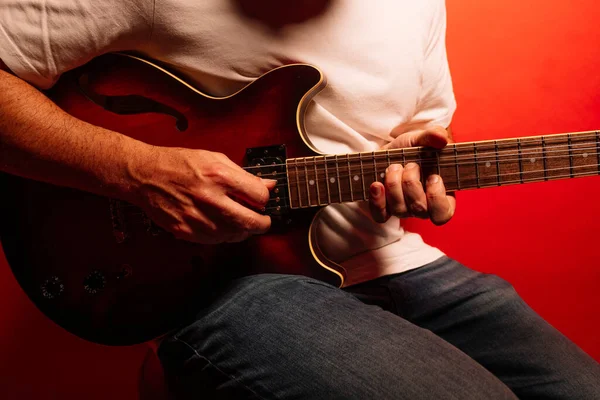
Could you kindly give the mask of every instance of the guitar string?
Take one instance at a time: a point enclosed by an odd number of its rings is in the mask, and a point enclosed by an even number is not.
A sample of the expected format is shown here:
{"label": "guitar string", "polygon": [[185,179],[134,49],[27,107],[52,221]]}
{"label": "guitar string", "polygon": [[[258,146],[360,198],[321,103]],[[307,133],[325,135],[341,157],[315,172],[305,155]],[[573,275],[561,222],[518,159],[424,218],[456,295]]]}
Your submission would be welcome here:
{"label": "guitar string", "polygon": [[[532,182],[536,182],[538,178],[532,178],[530,179],[525,179],[522,181],[519,179],[512,181],[502,182],[502,185],[492,185],[488,187],[496,187],[504,185],[509,185],[523,183]],[[311,204],[306,206],[298,207],[296,208],[303,208],[320,207],[328,204]],[[553,176],[552,178],[560,179],[563,178],[569,178],[572,176],[570,175],[561,175]],[[269,211],[273,211],[277,210],[277,207],[266,207],[262,212]],[[579,174],[574,174],[573,177],[584,176],[591,176],[584,173]],[[147,221],[134,221],[131,223],[141,223]],[[130,214],[135,216],[138,215],[145,215],[143,212],[138,214]],[[351,200],[346,200],[342,199],[342,202],[351,202]],[[362,199],[357,199],[353,201],[365,201]],[[351,192],[347,192],[344,194],[348,194]],[[336,201],[334,203],[340,203]]]}
{"label": "guitar string", "polygon": [[[421,167],[437,167],[444,168],[448,167],[453,168],[474,165],[489,168],[488,163],[493,164],[496,169],[496,163],[526,163],[531,162],[530,159],[515,158],[511,159],[497,159],[493,158],[486,161],[478,158],[477,160],[471,159],[471,162],[448,164],[428,163],[423,161],[419,163]],[[337,168],[340,172],[340,178],[345,178],[351,176],[360,176],[360,173],[352,173],[352,171],[357,172],[362,172],[362,175],[369,175],[374,174],[377,169],[378,173],[383,173],[387,167],[383,165],[378,169],[373,168],[372,162],[367,162],[362,164],[364,166],[356,165],[351,166],[349,171],[347,166],[338,166]],[[304,184],[307,180],[310,181],[313,177],[316,181],[313,165],[307,165],[308,169],[307,174],[304,170],[304,164],[298,165],[299,171],[298,176],[308,176],[308,179],[300,179],[299,182]],[[275,172],[262,174],[259,177],[267,179],[284,176],[288,176],[290,172]],[[334,171],[337,169],[328,167],[322,168],[316,167],[317,173],[322,175],[319,179],[324,178],[325,171]],[[566,156],[548,156],[546,157],[536,157],[534,163],[539,160],[560,159],[566,158]],[[594,167],[598,164],[588,164],[584,165],[573,165],[573,168],[578,167]],[[486,177],[494,177],[497,175],[486,175]],[[596,154],[587,157],[596,158]],[[291,175],[297,175],[292,170]],[[571,161],[576,162],[575,156]],[[531,171],[523,171],[524,174]],[[411,159],[406,161],[413,162]],[[566,169],[571,167],[562,167]],[[552,169],[546,169],[547,172]]]}
{"label": "guitar string", "polygon": [[[530,162],[532,158],[534,161],[561,158],[569,158],[574,160],[579,157],[597,157],[599,153],[581,153],[543,156],[541,152],[535,153],[522,153],[520,156],[512,154],[517,158],[503,158],[492,156],[487,157],[478,155],[476,159],[472,156],[462,158],[467,162],[454,162],[454,157],[439,158],[440,163],[437,162],[438,158],[425,158],[409,159],[410,155],[406,155],[407,160],[401,160],[393,161],[392,164],[406,162],[406,163],[415,162],[425,167],[435,166],[444,167],[451,167],[481,164],[488,162],[512,163],[523,162]],[[306,160],[300,163],[287,166],[291,168],[297,167],[300,168],[309,167],[312,174],[316,163],[317,172],[324,173],[325,168],[334,170],[337,168],[329,163],[337,164],[339,160],[347,164],[347,159],[341,158],[338,160],[327,160],[327,165],[320,161]],[[267,173],[256,176],[265,177],[287,175],[289,172],[278,172],[274,171],[274,173]],[[362,160],[364,168],[372,167],[374,159]],[[362,167],[358,164],[353,164],[350,169],[359,169]],[[258,167],[264,169],[277,167],[276,165]],[[336,167],[343,169],[347,169],[347,165]],[[352,163],[360,162],[360,160],[351,160]],[[452,161],[448,163],[442,163],[446,161]],[[545,153],[552,153],[550,150]],[[591,149],[582,149],[582,151]],[[371,168],[370,172],[374,171]]]}
{"label": "guitar string", "polygon": [[[554,153],[564,153],[565,157],[571,155],[570,153],[595,150],[600,149],[600,145],[583,147],[577,147],[577,143],[570,146],[556,146],[548,145],[544,148],[535,149],[522,149],[519,153],[516,149],[503,151],[487,151],[478,149],[477,156],[478,159],[495,159],[496,157],[511,156],[523,157],[537,155],[542,155],[540,158],[544,158],[543,154]],[[302,165],[305,163],[335,163],[339,161],[348,162],[347,155],[328,155],[326,156],[314,156],[294,158],[289,159],[292,161],[301,160]],[[361,154],[363,162],[371,162],[378,159],[387,159],[388,155],[386,151],[377,151],[373,152],[356,153],[352,155],[351,162],[361,162],[361,157],[357,154]],[[405,151],[404,153],[396,151],[397,149],[389,150],[389,157],[409,157],[426,153],[436,152],[436,150],[427,151],[422,149],[418,150],[411,148],[411,152]],[[451,155],[439,153],[439,159],[444,160],[452,161],[452,167],[457,163],[454,161],[469,160],[473,160],[475,153],[472,155]],[[275,164],[243,167],[244,170],[260,169],[287,166],[286,162],[281,164]],[[421,160],[427,160],[438,161],[438,156],[419,158]],[[323,158],[318,160],[315,158]]]}
{"label": "guitar string", "polygon": [[[501,181],[500,184],[496,183],[488,183],[479,181],[479,184],[488,187],[494,187],[507,185],[524,183],[540,181],[540,179],[545,179],[545,177],[537,177],[535,178],[528,178],[505,181]],[[598,175],[597,171],[592,172],[580,172],[567,175],[562,175],[548,176],[547,179],[552,180],[566,178],[586,177]],[[343,197],[355,193],[352,191],[342,191],[334,195],[334,197],[342,197],[343,202],[352,200],[344,200]],[[118,208],[135,208],[139,209],[139,207],[128,204],[120,204]],[[469,179],[464,180],[465,186],[469,186],[466,182],[473,182],[477,184],[477,178]],[[141,211],[140,213],[129,213],[128,216],[132,216],[147,215]],[[521,174],[518,172],[514,173],[508,173],[501,175],[493,176],[495,177]],[[264,211],[275,210],[278,208],[276,207],[266,207]],[[536,171],[529,171],[526,173],[543,173],[543,170],[538,170]],[[554,171],[569,169],[568,167],[552,169]],[[284,200],[290,199],[286,196],[281,196],[279,199]],[[327,204],[310,204],[310,206],[318,206],[325,205]],[[454,181],[446,181],[446,184],[454,184]],[[477,185],[469,187],[473,189],[477,187]],[[275,199],[269,199],[268,202],[275,201]],[[334,199],[333,203],[337,202],[338,199]],[[364,199],[355,199],[356,202]],[[595,164],[597,168],[600,164]]]}
{"label": "guitar string", "polygon": [[[484,181],[491,180],[497,183],[499,179],[501,184],[507,184],[513,182],[521,182],[521,178],[514,181],[504,181],[503,178],[513,175],[518,175],[543,174],[543,176],[532,178],[524,178],[523,182],[558,178],[558,176],[549,176],[544,172],[549,172],[567,170],[571,171],[576,169],[585,168],[594,168],[594,171],[584,172],[579,172],[567,175],[563,175],[564,177],[591,176],[599,175],[598,168],[600,164],[597,163],[592,165],[584,165],[545,169],[529,171],[506,172],[477,178],[477,176],[467,179],[460,179],[461,186],[469,186],[474,183],[476,188],[478,183],[481,185],[493,184],[491,182],[487,183]],[[286,195],[288,186],[297,183],[306,184],[307,180],[300,179],[296,181],[285,183],[281,183],[274,186],[277,188],[286,188],[279,197],[280,201],[288,199]],[[363,192],[361,188],[354,189],[354,186],[351,191],[335,191],[334,196],[343,196],[357,192]],[[124,203],[119,206],[122,208],[140,208],[131,204]],[[455,181],[446,179],[444,182],[447,186],[458,184],[458,181]],[[353,175],[348,175],[340,174],[340,178],[346,178]],[[269,201],[275,201],[275,199],[269,199]],[[345,182],[344,185],[349,184],[349,182]],[[358,183],[362,184],[362,182],[356,181]],[[494,186],[498,186],[496,183]]]}

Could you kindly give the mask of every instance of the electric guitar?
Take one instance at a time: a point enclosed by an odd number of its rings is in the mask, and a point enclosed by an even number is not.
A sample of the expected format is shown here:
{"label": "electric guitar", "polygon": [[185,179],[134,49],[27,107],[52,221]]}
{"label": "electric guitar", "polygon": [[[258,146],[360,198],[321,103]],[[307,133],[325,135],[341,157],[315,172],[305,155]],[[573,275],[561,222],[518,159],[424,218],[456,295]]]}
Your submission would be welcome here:
{"label": "electric guitar", "polygon": [[600,171],[600,131],[453,144],[438,152],[424,147],[339,155],[323,155],[311,142],[305,131],[304,116],[312,98],[325,87],[325,78],[317,68],[302,63],[275,68],[230,97],[217,98],[206,95],[158,65],[130,55],[110,53],[64,75],[47,96],[73,116],[157,146],[176,146],[221,152],[253,174],[278,180],[268,203],[261,212],[272,217],[272,231],[237,244],[200,245],[178,240],[157,227],[138,209],[124,202],[0,173],[2,191],[0,214],[0,239],[14,275],[29,297],[43,313],[67,330],[84,339],[108,345],[127,345],[151,340],[191,318],[200,300],[210,292],[210,285],[237,276],[267,272],[309,275],[341,287],[353,283],[353,275],[323,255],[312,234],[319,221],[314,215],[328,204],[368,200],[370,183],[384,180],[386,168],[392,163],[418,162],[424,178],[433,173],[441,175],[449,191],[598,175]]}

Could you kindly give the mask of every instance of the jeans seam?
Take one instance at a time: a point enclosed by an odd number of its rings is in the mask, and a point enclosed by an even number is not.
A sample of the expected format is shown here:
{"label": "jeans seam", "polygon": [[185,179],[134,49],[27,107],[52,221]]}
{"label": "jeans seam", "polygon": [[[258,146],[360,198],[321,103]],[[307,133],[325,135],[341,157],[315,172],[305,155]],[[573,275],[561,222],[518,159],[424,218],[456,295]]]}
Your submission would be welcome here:
{"label": "jeans seam", "polygon": [[255,395],[258,398],[262,400],[266,400],[265,398],[257,393],[252,389],[246,385],[230,374],[228,374],[222,370],[205,357],[199,354],[199,352],[192,346],[188,343],[176,336],[172,338],[180,342],[186,346],[193,351],[196,356],[205,361],[217,371],[225,376],[226,376]]}

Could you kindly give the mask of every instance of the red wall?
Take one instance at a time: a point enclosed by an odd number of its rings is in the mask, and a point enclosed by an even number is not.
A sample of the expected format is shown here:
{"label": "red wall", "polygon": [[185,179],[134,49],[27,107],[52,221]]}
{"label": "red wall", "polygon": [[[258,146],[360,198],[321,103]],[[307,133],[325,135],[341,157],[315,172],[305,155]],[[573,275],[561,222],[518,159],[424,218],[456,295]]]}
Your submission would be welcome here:
{"label": "red wall", "polygon": [[[575,2],[531,0],[526,1],[454,0],[449,3],[448,49],[459,107],[453,126],[457,141],[464,141],[596,129],[600,129],[600,30],[597,23],[600,18],[600,8],[594,0],[579,0]],[[600,177],[458,193],[458,215],[444,228],[434,228],[429,223],[411,221],[409,225],[422,233],[426,239],[462,262],[478,270],[495,273],[511,281],[527,302],[545,318],[595,358],[600,361],[599,319],[600,299],[597,292],[600,276],[598,256],[600,216]],[[48,321],[30,304],[16,284],[0,254],[0,389],[6,399],[43,398],[76,399],[135,398],[137,370],[145,350],[143,346],[115,349],[88,344],[67,334]]]}

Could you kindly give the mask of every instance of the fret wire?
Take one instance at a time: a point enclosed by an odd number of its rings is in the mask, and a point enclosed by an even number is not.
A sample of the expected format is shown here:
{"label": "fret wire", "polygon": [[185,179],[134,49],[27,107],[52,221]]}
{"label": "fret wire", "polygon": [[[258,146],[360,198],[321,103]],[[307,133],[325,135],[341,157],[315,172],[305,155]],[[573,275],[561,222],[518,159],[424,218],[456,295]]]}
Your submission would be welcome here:
{"label": "fret wire", "polygon": [[571,177],[573,174],[573,163],[572,144],[571,135],[569,134],[567,134],[568,145],[569,159],[569,165]]}
{"label": "fret wire", "polygon": [[352,180],[352,174],[350,164],[350,155],[348,154],[346,155],[348,170],[348,178],[350,189],[351,201],[354,201],[354,194]]}
{"label": "fret wire", "polygon": [[501,186],[501,182],[500,175],[501,173],[500,168],[500,164],[498,154],[498,145],[497,140],[494,140],[495,156],[496,160],[497,174],[497,185],[500,186]]}
{"label": "fret wire", "polygon": [[473,143],[474,154],[474,158],[476,173],[476,179],[477,187],[479,188],[481,187],[480,182],[479,165],[477,157],[477,147],[476,143]]}
{"label": "fret wire", "polygon": [[329,184],[329,176],[328,171],[327,156],[325,156],[323,157],[324,161],[324,167],[326,179],[326,186],[327,190],[328,204],[332,203],[331,198],[331,196]]}
{"label": "fret wire", "polygon": [[305,174],[305,181],[307,192],[308,201],[309,207],[312,205],[310,193],[309,183],[308,174],[307,160],[305,157],[303,160],[304,164]]}
{"label": "fret wire", "polygon": [[[284,162],[283,164],[277,164],[261,166],[257,166],[243,167],[244,170],[248,171],[258,169],[269,168],[281,166],[287,166]],[[591,147],[585,147],[577,148],[578,151],[585,150],[594,150],[600,148],[600,139],[597,139],[597,141],[593,146],[591,143],[583,144],[584,145],[588,145]],[[553,148],[559,150],[546,150],[546,153],[555,153],[564,152],[565,150],[560,148],[568,148],[567,144],[562,145],[557,145]],[[480,145],[489,141],[479,141],[481,142],[469,143],[457,143],[457,145]],[[510,156],[510,150],[504,151],[499,150],[497,154],[502,155],[506,152],[506,155]],[[582,132],[589,135],[592,134],[600,133],[600,131],[592,131],[588,132]],[[408,148],[405,150],[411,150],[418,152],[418,148]],[[377,154],[380,153],[382,154],[386,151],[382,150],[374,152]],[[461,160],[467,159],[469,157],[461,157]],[[523,139],[530,139],[528,136]],[[533,155],[535,153],[531,152],[529,154]],[[523,155],[527,155],[528,153],[523,153]],[[285,175],[285,172],[280,173]],[[566,137],[566,134],[562,135]],[[294,160],[293,158],[288,160]]]}
{"label": "fret wire", "polygon": [[296,158],[294,165],[296,173],[296,181],[298,193],[299,203],[299,207],[302,208],[302,201],[301,197],[299,173],[298,166],[298,161]]}
{"label": "fret wire", "polygon": [[363,199],[366,200],[367,200],[366,192],[365,187],[364,175],[364,171],[362,157],[362,153],[359,153],[359,157],[361,176],[362,185],[363,195]]}
{"label": "fret wire", "polygon": [[440,157],[439,151],[436,151],[436,155],[437,169],[438,175],[441,176],[441,172]]}
{"label": "fret wire", "polygon": [[402,167],[404,168],[406,165],[406,158],[405,149],[403,148],[401,149],[402,157]]}
{"label": "fret wire", "polygon": [[518,154],[518,158],[519,166],[520,178],[522,184],[523,182],[523,173],[522,154],[521,140],[519,137],[517,140]]}
{"label": "fret wire", "polygon": [[[420,172],[420,176],[421,182],[424,186],[425,183],[425,172],[424,168],[425,164],[423,161],[424,161],[422,158],[422,152],[420,151],[417,153],[418,157],[418,161],[417,163],[419,167]],[[403,157],[404,155],[404,148],[403,150]]]}
{"label": "fret wire", "polygon": [[387,148],[386,153],[387,167],[389,168],[390,164],[391,166],[391,161],[389,152],[389,148],[388,150]]}
{"label": "fret wire", "polygon": [[[569,168],[566,166],[562,167],[552,168],[548,169],[548,171],[553,171],[566,170]],[[500,174],[503,177],[520,174],[517,172],[508,172]],[[541,169],[537,169],[539,170],[536,170],[524,172],[524,174],[540,173],[544,171]],[[590,166],[591,165],[584,165],[580,166],[576,166],[572,167],[575,169],[580,168],[589,168]],[[497,176],[495,175],[491,175],[490,178],[494,178]],[[591,166],[596,166],[599,164],[592,164]],[[342,177],[346,177],[346,175],[342,175]],[[285,186],[285,184],[281,185],[278,186]],[[475,181],[475,179],[472,180]],[[544,178],[539,178],[542,179]],[[498,185],[493,185],[496,186]]]}
{"label": "fret wire", "polygon": [[457,146],[453,146],[454,148],[455,165],[457,180],[457,187],[459,191],[461,188],[460,176],[458,160],[458,153]]}
{"label": "fret wire", "polygon": [[376,158],[375,151],[372,152],[373,162],[373,166],[375,180],[373,181],[376,182],[378,181],[377,165],[376,162]]}
{"label": "fret wire", "polygon": [[320,207],[321,204],[321,201],[319,185],[318,171],[317,170],[316,157],[313,157],[313,163],[315,175],[315,184],[317,192],[317,203]]}
{"label": "fret wire", "polygon": [[544,172],[544,180],[548,181],[547,167],[546,156],[546,152],[545,154],[546,149],[546,145],[545,138],[544,136],[541,137],[542,149],[543,166]]}
{"label": "fret wire", "polygon": [[335,155],[336,174],[337,177],[336,182],[337,180],[338,191],[340,202],[340,203],[343,202],[342,195],[340,180],[339,166],[338,161],[338,155]]}
{"label": "fret wire", "polygon": [[[574,150],[580,151],[590,150],[595,152],[600,149],[600,145],[599,147],[593,146],[595,147],[581,147]],[[513,162],[518,163],[518,156],[515,156],[516,158],[501,159],[501,162]],[[423,161],[428,165],[435,165],[435,162],[433,158],[428,158]],[[555,156],[546,156],[545,159],[552,159],[563,158],[564,160],[564,155],[557,155]],[[471,165],[476,163],[472,161],[467,162],[466,158],[464,158],[464,162],[460,162],[459,166],[460,165]],[[552,153],[560,153],[566,150],[555,151],[547,149],[545,154]],[[275,176],[275,175],[279,176],[288,174],[286,172],[282,172],[271,175],[270,176]],[[522,156],[527,155],[536,155],[537,153],[532,152],[528,153],[522,153]],[[454,166],[454,163],[443,164],[443,159],[441,166]],[[478,159],[477,162],[481,164],[481,159]],[[270,175],[266,175],[264,176],[268,176]],[[542,170],[539,171],[542,172]]]}
{"label": "fret wire", "polygon": [[600,174],[600,150],[599,152],[600,144],[600,131],[596,131],[595,133],[596,143],[596,150],[598,162],[598,174]]}

